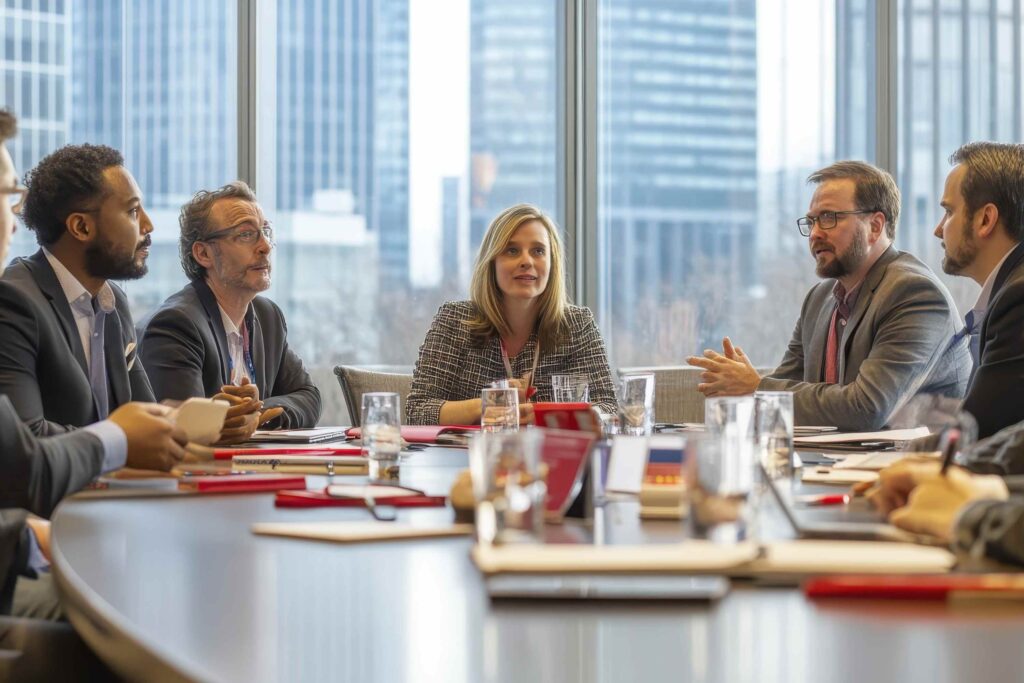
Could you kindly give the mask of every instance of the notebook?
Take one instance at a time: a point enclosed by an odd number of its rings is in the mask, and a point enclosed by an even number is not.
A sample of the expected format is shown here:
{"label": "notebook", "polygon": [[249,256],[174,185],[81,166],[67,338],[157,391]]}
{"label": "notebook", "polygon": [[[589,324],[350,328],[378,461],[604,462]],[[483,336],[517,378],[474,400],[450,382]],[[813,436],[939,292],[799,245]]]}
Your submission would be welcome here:
{"label": "notebook", "polygon": [[251,528],[254,534],[344,543],[403,540],[446,537],[463,537],[473,533],[473,526],[469,524],[456,524],[444,526],[416,526],[411,524],[391,522],[329,521],[323,522],[279,523],[254,523]]}
{"label": "notebook", "polygon": [[237,455],[232,458],[232,469],[236,471],[257,472],[271,472],[297,474],[336,475],[366,475],[368,471],[368,462],[366,457],[355,455],[311,454],[303,455],[272,455]]}
{"label": "notebook", "polygon": [[[402,439],[409,443],[416,443],[463,447],[468,446],[468,435],[481,429],[478,425],[403,425],[400,429]],[[361,428],[353,427],[345,431],[350,438],[361,438]]]}
{"label": "notebook", "polygon": [[183,477],[179,483],[179,489],[187,491],[193,491],[201,493],[242,493],[267,491],[271,492],[287,489],[306,489],[306,479],[302,476],[289,476],[274,474],[245,474],[231,473],[222,475],[207,475],[192,477]]}
{"label": "notebook", "polygon": [[315,428],[284,430],[256,430],[248,441],[255,443],[280,443],[287,444],[320,443],[330,441],[346,440],[346,429],[342,427],[319,427]]}

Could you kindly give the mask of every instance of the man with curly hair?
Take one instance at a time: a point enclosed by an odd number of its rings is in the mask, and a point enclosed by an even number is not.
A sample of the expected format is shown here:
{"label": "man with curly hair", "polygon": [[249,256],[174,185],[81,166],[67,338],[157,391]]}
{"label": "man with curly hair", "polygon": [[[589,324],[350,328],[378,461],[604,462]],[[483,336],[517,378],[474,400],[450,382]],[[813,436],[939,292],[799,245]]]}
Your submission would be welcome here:
{"label": "man with curly hair", "polygon": [[25,179],[28,191],[21,209],[22,220],[35,234],[41,249],[30,257],[15,259],[0,280],[0,392],[9,398],[22,420],[39,436],[58,434],[105,419],[114,409],[131,401],[154,401],[151,386],[136,353],[135,331],[125,294],[109,280],[137,279],[145,274],[153,226],[142,205],[142,194],[118,151],[99,145],[68,145],[43,158]]}

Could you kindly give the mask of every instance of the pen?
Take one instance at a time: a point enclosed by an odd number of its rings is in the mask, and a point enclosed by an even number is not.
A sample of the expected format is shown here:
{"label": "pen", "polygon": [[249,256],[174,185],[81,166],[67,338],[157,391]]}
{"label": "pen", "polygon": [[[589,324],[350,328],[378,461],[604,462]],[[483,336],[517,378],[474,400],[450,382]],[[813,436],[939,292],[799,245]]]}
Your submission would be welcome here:
{"label": "pen", "polygon": [[947,429],[943,432],[942,441],[945,442],[945,446],[942,450],[942,462],[940,470],[940,475],[945,475],[957,450],[961,434],[959,429],[952,427]]}
{"label": "pen", "polygon": [[844,505],[848,504],[851,497],[847,494],[823,494],[821,495],[812,495],[795,497],[795,501],[807,506],[821,506]]}

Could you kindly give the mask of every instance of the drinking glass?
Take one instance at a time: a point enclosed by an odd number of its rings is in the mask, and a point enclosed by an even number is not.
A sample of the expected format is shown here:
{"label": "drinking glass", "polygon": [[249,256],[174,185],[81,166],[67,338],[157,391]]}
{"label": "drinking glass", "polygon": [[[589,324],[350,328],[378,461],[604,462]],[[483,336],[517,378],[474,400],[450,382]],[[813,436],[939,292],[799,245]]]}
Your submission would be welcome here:
{"label": "drinking glass", "polygon": [[486,432],[513,432],[519,430],[519,409],[518,390],[514,388],[493,388],[489,387],[483,389],[481,393],[481,429]]}
{"label": "drinking glass", "polygon": [[517,432],[482,432],[471,436],[469,447],[469,461],[476,508],[477,539],[482,543],[541,542],[543,535],[543,521],[546,487],[541,469],[541,447],[543,435],[540,430],[528,428]]}
{"label": "drinking glass", "polygon": [[576,374],[560,374],[552,376],[553,401],[559,403],[589,403],[589,379],[586,375]]}
{"label": "drinking glass", "polygon": [[653,425],[655,377],[653,373],[625,374],[621,379],[620,390],[621,394],[620,403],[620,433],[627,435],[650,435],[653,430]]}
{"label": "drinking glass", "polygon": [[687,455],[697,464],[694,523],[696,527],[715,540],[739,540],[757,538],[757,514],[760,498],[758,487],[755,429],[755,399],[751,396],[741,397],[713,397],[705,401],[706,434],[688,437],[688,447],[694,450]]}
{"label": "drinking glass", "polygon": [[400,414],[400,396],[395,392],[369,392],[362,395],[361,422],[362,452],[368,457],[370,478],[381,480],[397,480],[399,476],[399,457],[401,449]]}
{"label": "drinking glass", "polygon": [[794,413],[792,392],[778,391],[759,391],[754,393],[756,421],[756,439],[764,471],[767,476],[774,479],[791,475],[793,462]]}

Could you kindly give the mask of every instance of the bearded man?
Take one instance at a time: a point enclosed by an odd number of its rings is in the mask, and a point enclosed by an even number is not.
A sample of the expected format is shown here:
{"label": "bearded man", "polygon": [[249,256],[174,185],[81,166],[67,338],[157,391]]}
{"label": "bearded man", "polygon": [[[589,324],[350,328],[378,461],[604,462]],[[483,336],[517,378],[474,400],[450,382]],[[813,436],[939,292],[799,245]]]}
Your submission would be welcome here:
{"label": "bearded man", "polygon": [[137,355],[135,330],[125,293],[109,280],[131,280],[144,276],[153,226],[144,209],[142,194],[119,152],[108,146],[68,145],[43,158],[26,177],[27,192],[20,214],[27,227],[35,233],[40,249],[34,255],[14,260],[0,278],[0,394],[7,395],[21,419],[39,436],[58,434],[103,420],[118,407],[132,401],[154,401],[153,391]]}
{"label": "bearded man", "polygon": [[220,437],[223,444],[247,440],[257,427],[290,429],[316,426],[321,410],[321,397],[298,356],[288,345],[286,319],[277,304],[259,294],[271,286],[273,230],[249,186],[238,180],[216,190],[199,192],[181,209],[179,251],[182,267],[191,282],[167,299],[145,324],[142,336],[142,356],[158,399],[184,399],[194,396],[214,396],[232,403]]}
{"label": "bearded man", "polygon": [[725,338],[722,353],[707,349],[702,357],[690,357],[687,362],[704,370],[698,389],[708,396],[749,394],[756,391],[793,391],[796,424],[836,426],[845,431],[873,431],[886,426],[895,412],[908,400],[919,393],[963,397],[970,377],[971,363],[967,340],[954,338],[960,323],[955,303],[934,273],[916,258],[893,247],[900,209],[900,193],[890,174],[865,162],[842,160],[812,174],[807,181],[817,185],[807,215],[796,221],[801,234],[809,238],[810,252],[816,263],[816,274],[824,279],[807,294],[782,364],[762,378],[744,351]]}

